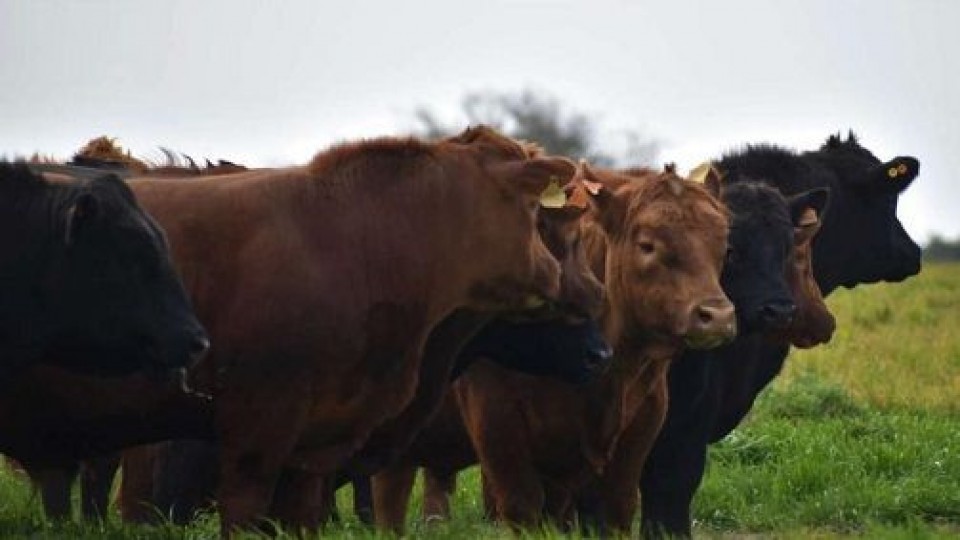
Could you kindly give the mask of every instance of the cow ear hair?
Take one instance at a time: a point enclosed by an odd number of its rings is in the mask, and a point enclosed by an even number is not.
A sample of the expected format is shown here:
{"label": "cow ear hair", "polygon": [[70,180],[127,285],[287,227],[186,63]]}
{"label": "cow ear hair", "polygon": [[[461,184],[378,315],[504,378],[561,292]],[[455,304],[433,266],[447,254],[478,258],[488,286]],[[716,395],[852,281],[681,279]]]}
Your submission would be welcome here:
{"label": "cow ear hair", "polygon": [[66,210],[66,215],[64,235],[64,244],[71,245],[82,230],[97,218],[100,211],[100,203],[93,192],[86,192],[79,195]]}

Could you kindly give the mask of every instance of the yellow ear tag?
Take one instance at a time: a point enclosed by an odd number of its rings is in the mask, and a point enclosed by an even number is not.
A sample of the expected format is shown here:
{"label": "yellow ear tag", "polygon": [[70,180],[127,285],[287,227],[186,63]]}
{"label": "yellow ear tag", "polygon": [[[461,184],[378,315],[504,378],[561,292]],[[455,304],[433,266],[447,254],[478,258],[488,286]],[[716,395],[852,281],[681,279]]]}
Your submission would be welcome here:
{"label": "yellow ear tag", "polygon": [[540,194],[540,206],[547,208],[561,208],[566,204],[567,200],[566,195],[559,185],[559,181],[552,180],[545,190]]}
{"label": "yellow ear tag", "polygon": [[892,179],[894,179],[898,176],[899,172],[897,167],[890,167],[887,172],[888,176]]}
{"label": "yellow ear tag", "polygon": [[688,175],[688,180],[701,184],[704,184],[707,177],[712,167],[712,163],[708,161],[703,163],[692,169]]}

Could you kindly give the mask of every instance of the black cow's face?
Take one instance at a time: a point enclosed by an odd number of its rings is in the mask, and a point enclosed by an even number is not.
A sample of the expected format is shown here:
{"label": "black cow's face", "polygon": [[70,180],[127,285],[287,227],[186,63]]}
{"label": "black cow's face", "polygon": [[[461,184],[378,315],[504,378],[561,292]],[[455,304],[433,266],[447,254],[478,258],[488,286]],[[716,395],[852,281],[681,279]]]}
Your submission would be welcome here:
{"label": "black cow's face", "polygon": [[206,333],[193,313],[184,289],[173,268],[163,233],[151,218],[139,208],[130,189],[116,177],[108,176],[91,181],[85,190],[64,210],[63,245],[59,253],[59,262],[46,277],[51,297],[59,302],[57,348],[51,356],[66,367],[106,375],[122,375],[143,370],[158,373],[187,367],[209,348]]}
{"label": "black cow's face", "polygon": [[728,241],[728,254],[721,277],[721,285],[735,306],[741,332],[758,332],[784,329],[790,325],[797,310],[785,278],[785,271],[793,245],[793,226],[786,200],[778,191],[758,182],[737,182],[724,187],[721,197],[733,216]]}
{"label": "black cow's face", "polygon": [[921,267],[921,248],[908,236],[896,214],[898,197],[918,175],[919,162],[915,157],[901,156],[887,162],[882,162],[858,143],[852,133],[846,141],[834,136],[816,153],[839,177],[831,191],[831,211],[826,218],[822,231],[814,243],[814,266],[817,279],[825,295],[838,286],[852,287],[860,283],[883,281],[900,281],[918,273]]}
{"label": "black cow's face", "polygon": [[521,323],[504,319],[496,319],[490,323],[467,344],[461,354],[487,358],[509,369],[537,376],[545,376],[576,384],[583,384],[598,378],[607,368],[612,358],[612,350],[605,340],[598,323],[591,319],[573,323],[559,319]]}

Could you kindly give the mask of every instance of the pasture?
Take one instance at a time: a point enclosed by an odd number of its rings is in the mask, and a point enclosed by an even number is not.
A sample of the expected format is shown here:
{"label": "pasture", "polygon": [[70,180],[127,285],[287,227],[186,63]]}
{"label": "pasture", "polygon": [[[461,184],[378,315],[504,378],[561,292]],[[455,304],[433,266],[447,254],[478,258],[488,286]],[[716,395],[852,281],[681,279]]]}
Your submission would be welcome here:
{"label": "pasture", "polygon": [[[753,534],[781,537],[837,537],[851,535],[890,538],[956,537],[960,532],[960,334],[960,264],[927,265],[920,275],[902,284],[880,284],[835,292],[827,301],[837,317],[838,329],[832,343],[811,351],[792,353],[783,376],[763,395],[747,422],[711,451],[709,471],[695,502],[695,536],[724,537]],[[43,519],[39,501],[22,476],[5,468],[0,474],[0,536],[43,538],[206,538],[218,535],[215,516],[203,516],[190,528],[123,526],[114,512],[106,524],[52,524]],[[494,538],[510,536],[508,531],[483,522],[476,469],[460,479],[451,523],[420,523],[418,494],[408,516],[408,536],[429,538]],[[325,538],[374,538],[382,536],[360,527],[347,510],[344,523],[326,529]],[[347,509],[348,492],[340,492],[341,509]]]}

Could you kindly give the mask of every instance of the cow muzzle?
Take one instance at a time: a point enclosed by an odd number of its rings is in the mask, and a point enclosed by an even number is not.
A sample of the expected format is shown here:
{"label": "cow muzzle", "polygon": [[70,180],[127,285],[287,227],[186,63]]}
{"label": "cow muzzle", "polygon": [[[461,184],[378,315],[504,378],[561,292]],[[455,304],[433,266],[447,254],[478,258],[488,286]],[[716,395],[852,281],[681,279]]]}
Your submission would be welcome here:
{"label": "cow muzzle", "polygon": [[735,338],[737,330],[735,307],[725,298],[715,298],[700,303],[693,307],[689,315],[689,323],[688,330],[684,337],[685,346],[695,349],[707,349],[714,348],[730,341]]}

